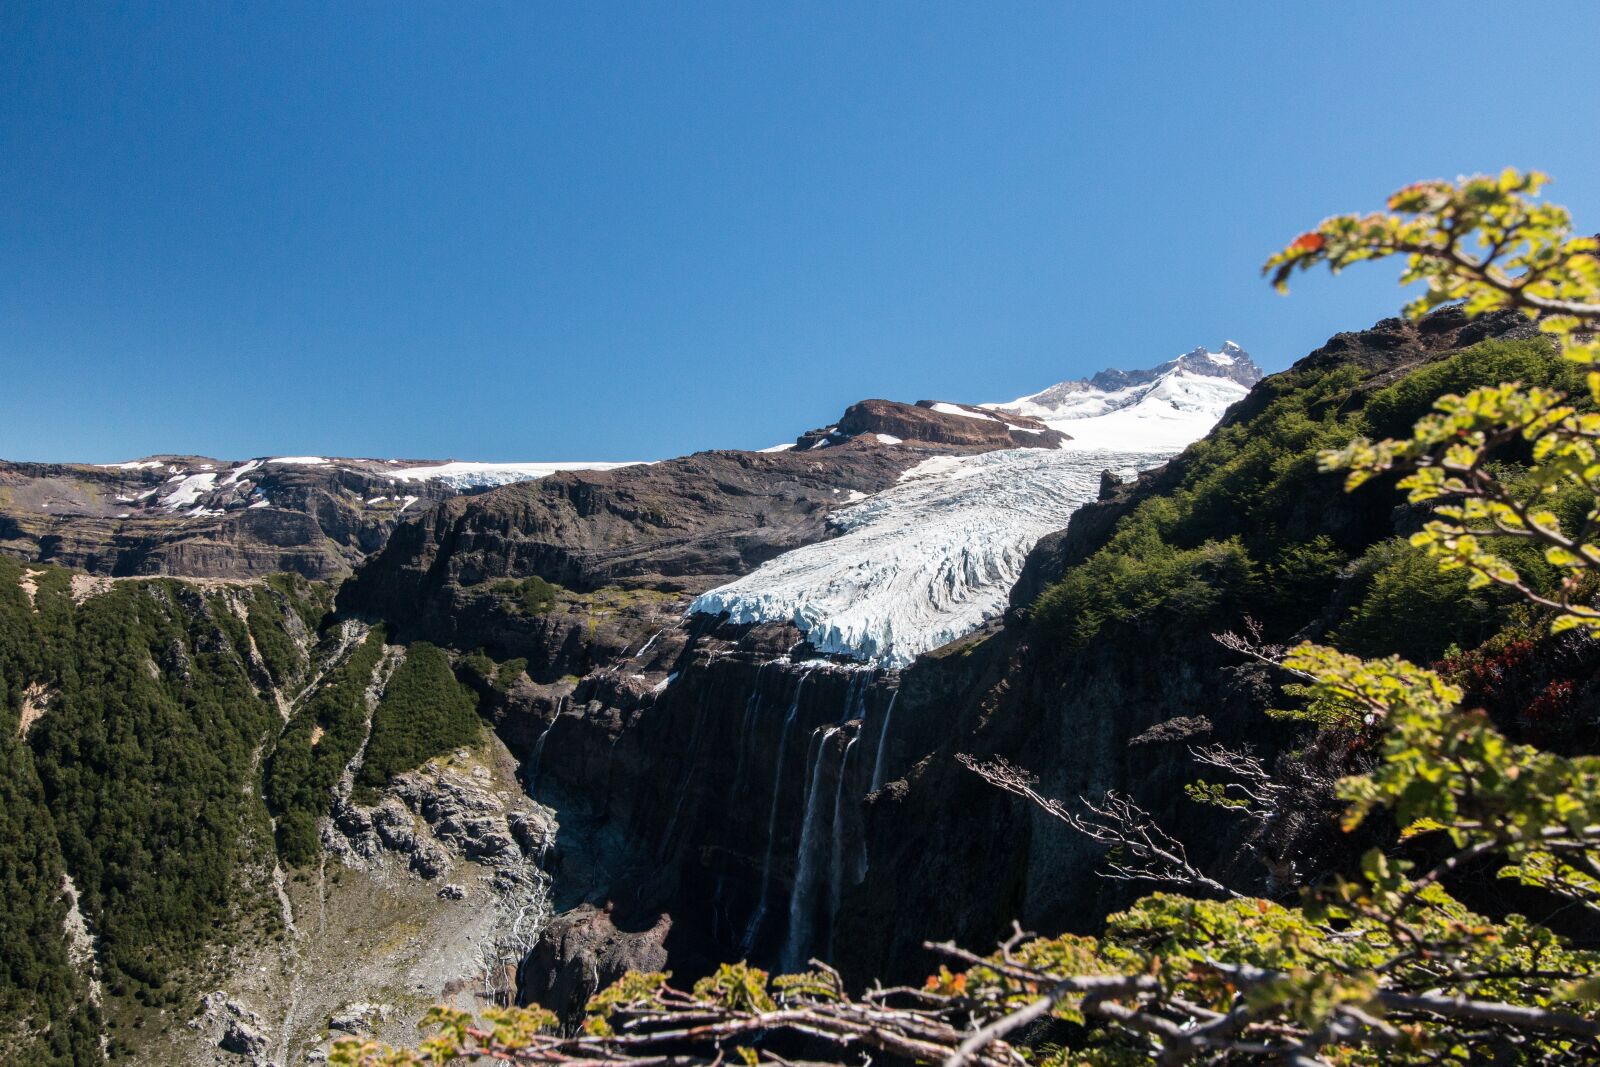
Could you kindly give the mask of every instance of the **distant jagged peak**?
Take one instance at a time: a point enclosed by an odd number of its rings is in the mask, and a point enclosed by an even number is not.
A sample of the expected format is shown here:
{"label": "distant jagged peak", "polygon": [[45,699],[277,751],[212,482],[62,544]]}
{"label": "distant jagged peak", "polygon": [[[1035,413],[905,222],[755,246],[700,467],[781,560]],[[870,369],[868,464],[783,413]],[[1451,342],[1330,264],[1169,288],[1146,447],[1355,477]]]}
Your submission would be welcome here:
{"label": "distant jagged peak", "polygon": [[[1226,379],[1248,389],[1263,377],[1264,373],[1243,348],[1234,341],[1226,340],[1218,351],[1201,346],[1151,368],[1134,370],[1106,369],[1086,379],[1070,379],[1010,402],[985,406],[1020,414],[1053,415],[1064,406],[1076,406],[1082,402],[1085,394],[1119,394],[1149,386],[1174,373]],[[1126,397],[1129,402],[1137,399],[1137,395]]]}

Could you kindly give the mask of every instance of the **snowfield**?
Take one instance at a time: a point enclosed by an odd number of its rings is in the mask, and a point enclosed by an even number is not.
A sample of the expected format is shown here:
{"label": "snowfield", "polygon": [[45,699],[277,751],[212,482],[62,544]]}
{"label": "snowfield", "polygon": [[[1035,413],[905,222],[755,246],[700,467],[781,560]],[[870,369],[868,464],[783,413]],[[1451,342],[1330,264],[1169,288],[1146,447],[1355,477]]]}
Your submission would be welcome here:
{"label": "snowfield", "polygon": [[[1230,341],[1218,353],[1199,348],[1149,372],[1134,372],[1134,378],[1150,375],[1150,379],[1115,389],[1096,388],[1093,381],[1067,381],[1009,403],[983,405],[993,411],[1033,416],[1074,439],[1062,447],[1095,449],[1135,447],[1176,452],[1205,435],[1231,404],[1243,398],[1250,386],[1238,378],[1254,381],[1260,375],[1242,348]],[[1251,371],[1240,374],[1234,368],[1245,363]]]}
{"label": "snowfield", "polygon": [[920,654],[970,632],[1002,611],[1027,554],[1042,536],[1064,526],[1074,510],[1096,497],[1103,469],[1128,473],[1163,463],[1166,454],[1113,451],[1014,449],[969,456],[932,458],[910,469],[895,486],[836,512],[829,520],[839,536],[783,554],[740,579],[700,596],[691,606],[690,613],[729,614],[732,622],[791,621],[823,652],[848,654],[887,666],[903,666]]}
{"label": "snowfield", "polygon": [[[1242,349],[1230,343],[1218,354],[1199,349],[1151,371],[1063,383],[1009,404],[984,405],[1000,419],[1006,412],[1034,416],[1073,438],[1058,449],[1019,449],[927,460],[906,472],[896,486],[835,511],[828,522],[838,536],[780,555],[744,577],[699,596],[689,613],[727,614],[734,623],[791,621],[817,649],[894,667],[968,633],[1003,611],[1028,553],[1044,535],[1064,527],[1075,510],[1097,497],[1102,470],[1128,475],[1157,465],[1207,433],[1230,405],[1243,397],[1258,373]],[[982,418],[969,409],[941,403],[933,410]],[[1112,381],[1118,388],[1100,388],[1094,381]]]}
{"label": "snowfield", "polygon": [[1068,449],[1101,449],[1133,446],[1175,453],[1206,434],[1230,405],[1243,397],[1248,390],[1231,380],[1176,373],[1160,380],[1130,404],[1093,416],[1077,418],[1044,417],[1046,424],[1072,437],[1061,446]]}
{"label": "snowfield", "polygon": [[538,479],[563,471],[609,470],[637,464],[630,462],[532,462],[510,463],[454,461],[446,463],[381,471],[382,476],[401,481],[437,480],[456,489],[485,488]]}

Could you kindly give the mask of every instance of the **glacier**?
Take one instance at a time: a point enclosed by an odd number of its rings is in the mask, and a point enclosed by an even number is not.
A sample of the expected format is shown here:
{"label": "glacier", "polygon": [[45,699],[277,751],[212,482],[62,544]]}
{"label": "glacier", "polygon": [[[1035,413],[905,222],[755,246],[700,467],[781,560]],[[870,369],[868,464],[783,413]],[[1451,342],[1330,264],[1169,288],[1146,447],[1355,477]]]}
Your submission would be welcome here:
{"label": "glacier", "polygon": [[1097,497],[1102,470],[1129,473],[1161,464],[1167,453],[1090,450],[1013,449],[966,456],[936,456],[909,469],[895,486],[835,511],[829,521],[837,536],[782,554],[744,577],[699,596],[689,613],[723,614],[735,623],[791,621],[821,653],[844,653],[889,667],[905,666],[917,655],[962,636],[1004,610],[1009,593],[1031,548],[1045,535],[1064,526],[1074,510]]}
{"label": "glacier", "polygon": [[[1090,379],[1065,382],[1007,404],[982,405],[1003,421],[1005,413],[1035,416],[1071,438],[1058,449],[1011,449],[971,455],[930,457],[905,472],[894,486],[834,511],[829,518],[830,538],[784,553],[739,579],[702,594],[690,605],[689,614],[725,615],[732,623],[792,622],[819,653],[848,655],[884,667],[904,667],[918,655],[966,635],[1003,611],[1028,554],[1043,536],[1065,526],[1074,511],[1097,497],[1103,470],[1127,476],[1159,465],[1208,432],[1230,405],[1243,397],[1262,374],[1241,348],[1229,342],[1217,353],[1200,348],[1147,371],[1107,371]],[[971,408],[942,404],[970,417],[984,417]]]}

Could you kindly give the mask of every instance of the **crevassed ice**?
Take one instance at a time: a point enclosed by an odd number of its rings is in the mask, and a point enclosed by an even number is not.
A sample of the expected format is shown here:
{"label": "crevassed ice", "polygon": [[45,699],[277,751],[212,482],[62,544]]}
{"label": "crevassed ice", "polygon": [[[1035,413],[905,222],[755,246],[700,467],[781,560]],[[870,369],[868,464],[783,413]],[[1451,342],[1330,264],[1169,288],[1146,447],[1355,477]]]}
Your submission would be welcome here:
{"label": "crevassed ice", "polygon": [[[1245,384],[1225,377],[1187,372],[1179,359],[1169,371],[1139,385],[1110,391],[1073,381],[1006,405],[987,405],[998,417],[1012,411],[1033,415],[1072,437],[1058,450],[1024,449],[930,459],[907,472],[896,486],[835,513],[831,521],[839,536],[780,556],[743,578],[698,597],[690,612],[727,613],[735,622],[792,621],[819,649],[895,666],[970,632],[1003,610],[1028,553],[1045,534],[1064,527],[1074,510],[1097,496],[1101,471],[1154,467],[1207,433],[1226,409],[1249,391]],[[1214,364],[1230,366],[1233,356],[1205,353]],[[966,408],[940,403],[934,409],[972,415]]]}
{"label": "crevassed ice", "polygon": [[728,613],[732,622],[792,621],[820,651],[849,654],[889,666],[904,666],[917,655],[962,636],[1002,611],[1029,551],[1046,534],[1063,527],[1074,510],[1097,496],[1102,470],[1145,470],[1167,459],[1167,451],[1015,449],[977,455],[928,459],[905,473],[897,485],[836,512],[830,521],[839,536],[783,554],[738,580],[704,594],[691,605],[691,613]]}

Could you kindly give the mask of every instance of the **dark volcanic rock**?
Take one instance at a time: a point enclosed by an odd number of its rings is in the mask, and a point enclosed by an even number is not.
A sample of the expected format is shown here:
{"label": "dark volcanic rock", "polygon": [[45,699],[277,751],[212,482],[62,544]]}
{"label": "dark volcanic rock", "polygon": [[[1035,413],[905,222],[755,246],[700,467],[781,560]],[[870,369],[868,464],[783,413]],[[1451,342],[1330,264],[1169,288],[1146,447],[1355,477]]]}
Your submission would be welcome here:
{"label": "dark volcanic rock", "polygon": [[578,1023],[590,998],[631,970],[647,972],[664,970],[667,959],[665,943],[673,921],[663,914],[648,928],[636,930],[619,929],[608,910],[583,905],[555,917],[543,930],[536,945],[523,962],[518,975],[520,1004],[536,1003],[557,1014],[569,1029]]}
{"label": "dark volcanic rock", "polygon": [[923,400],[914,405],[879,399],[869,399],[850,406],[835,426],[810,431],[797,439],[796,449],[808,451],[826,443],[835,445],[858,437],[869,443],[876,439],[862,435],[884,434],[908,444],[944,446],[975,450],[988,450],[1027,447],[1055,448],[1069,438],[1034,418],[1020,415],[1001,415],[970,405],[955,405],[972,414],[963,415],[934,410],[935,401]]}

